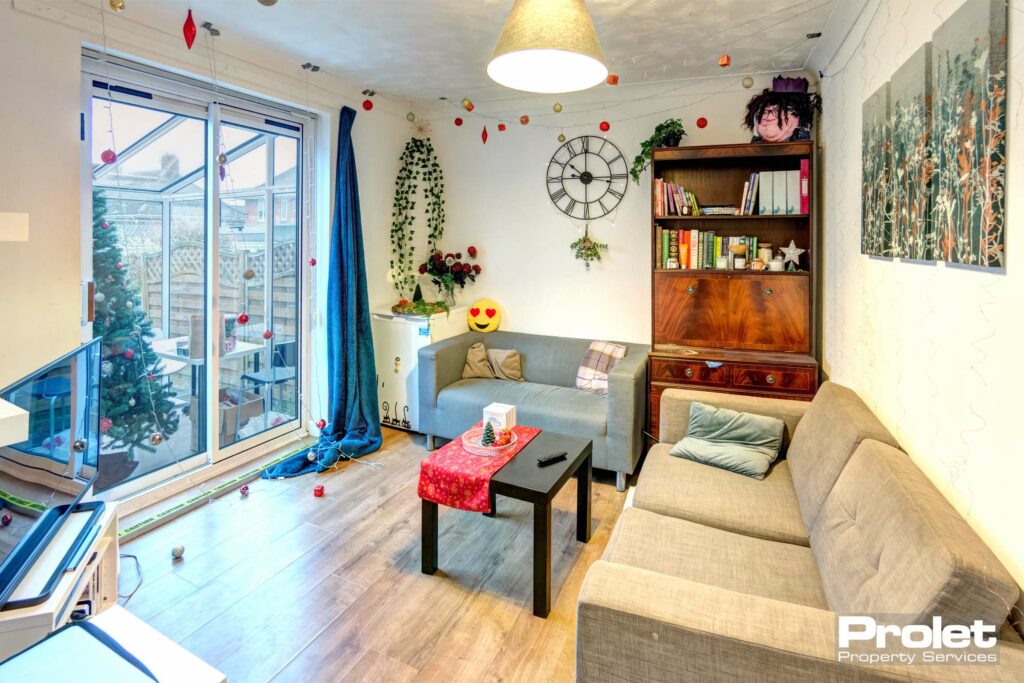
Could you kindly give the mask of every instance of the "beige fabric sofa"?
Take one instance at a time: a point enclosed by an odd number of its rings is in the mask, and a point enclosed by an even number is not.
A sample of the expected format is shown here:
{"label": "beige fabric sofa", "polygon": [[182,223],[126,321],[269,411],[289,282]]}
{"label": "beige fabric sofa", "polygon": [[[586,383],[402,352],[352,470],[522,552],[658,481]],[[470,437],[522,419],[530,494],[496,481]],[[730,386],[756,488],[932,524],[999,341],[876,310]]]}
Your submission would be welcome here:
{"label": "beige fabric sofa", "polygon": [[[582,681],[1024,680],[1024,647],[1018,639],[1000,644],[1000,664],[965,666],[855,665],[836,661],[837,614],[903,615],[929,624],[932,615],[979,618],[988,623],[1003,624],[1020,591],[1003,566],[904,452],[899,451],[892,436],[852,390],[826,382],[812,403],[670,389],[661,396],[661,443],[652,448],[640,473],[632,504],[621,514],[602,559],[589,569],[578,602],[577,677]],[[786,457],[777,461],[763,481],[670,456],[671,444],[684,436],[692,400],[780,418],[786,422]]]}

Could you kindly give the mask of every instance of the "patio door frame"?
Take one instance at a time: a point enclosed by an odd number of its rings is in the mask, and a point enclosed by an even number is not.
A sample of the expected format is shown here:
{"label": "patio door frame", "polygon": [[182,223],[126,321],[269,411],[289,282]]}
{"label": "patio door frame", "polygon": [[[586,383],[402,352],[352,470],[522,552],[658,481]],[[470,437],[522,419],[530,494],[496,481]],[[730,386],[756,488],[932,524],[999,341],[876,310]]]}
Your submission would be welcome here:
{"label": "patio door frame", "polygon": [[[97,97],[205,120],[205,216],[205,358],[217,361],[205,363],[206,450],[102,492],[99,498],[115,500],[136,495],[253,449],[268,450],[276,441],[287,442],[311,420],[306,402],[311,332],[311,309],[302,264],[307,261],[312,238],[314,195],[314,154],[310,153],[316,140],[316,116],[241,94],[236,95],[195,80],[83,49],[81,92],[81,177],[82,283],[92,282],[92,97]],[[221,117],[227,122],[277,135],[285,134],[298,140],[295,198],[297,222],[296,275],[296,340],[298,350],[296,379],[298,396],[296,418],[221,448],[219,442],[219,354],[221,325],[211,324],[221,320],[220,299],[220,223],[221,191],[217,160]],[[162,279],[167,280],[169,263],[169,223],[166,209],[162,229],[163,260]],[[271,248],[265,252],[266,288],[271,288],[273,252]],[[267,202],[267,243],[273,244],[273,202]],[[92,325],[83,318],[82,341],[92,339]],[[94,81],[119,87],[116,93],[95,87]],[[169,286],[163,286],[165,318],[169,302]],[[270,304],[266,310],[268,320],[273,308]]]}

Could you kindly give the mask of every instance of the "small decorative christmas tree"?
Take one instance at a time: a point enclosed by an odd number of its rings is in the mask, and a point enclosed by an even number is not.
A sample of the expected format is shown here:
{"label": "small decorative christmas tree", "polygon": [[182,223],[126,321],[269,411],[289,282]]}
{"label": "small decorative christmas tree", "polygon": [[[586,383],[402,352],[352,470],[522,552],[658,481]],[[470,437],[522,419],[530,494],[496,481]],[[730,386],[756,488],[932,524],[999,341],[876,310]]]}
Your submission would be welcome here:
{"label": "small decorative christmas tree", "polygon": [[133,458],[137,447],[148,452],[178,429],[179,416],[171,400],[172,390],[159,377],[160,362],[149,341],[153,336],[151,321],[143,310],[137,285],[130,279],[116,228],[106,217],[107,209],[106,200],[101,192],[93,191],[93,276],[95,283],[95,317],[93,325],[94,337],[102,337],[102,374],[100,404],[101,430],[106,439],[105,450],[125,448]]}
{"label": "small decorative christmas tree", "polygon": [[486,446],[493,446],[495,442],[495,436],[492,424],[488,421],[485,425],[481,441],[481,445]]}

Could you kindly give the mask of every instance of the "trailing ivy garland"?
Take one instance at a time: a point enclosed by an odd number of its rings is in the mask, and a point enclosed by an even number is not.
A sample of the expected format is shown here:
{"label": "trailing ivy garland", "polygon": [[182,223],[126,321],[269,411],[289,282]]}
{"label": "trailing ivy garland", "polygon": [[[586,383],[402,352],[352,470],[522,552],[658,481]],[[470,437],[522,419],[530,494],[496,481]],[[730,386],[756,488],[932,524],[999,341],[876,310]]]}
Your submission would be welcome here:
{"label": "trailing ivy garland", "polygon": [[443,174],[430,139],[413,137],[407,143],[400,159],[401,167],[396,178],[391,231],[392,257],[390,264],[393,275],[394,286],[400,297],[411,293],[416,286],[415,257],[415,210],[420,181],[424,181],[423,196],[428,205],[426,216],[428,250],[432,252],[443,235],[445,225],[444,188]]}
{"label": "trailing ivy garland", "polygon": [[589,235],[589,225],[587,225],[583,236],[571,244],[570,247],[574,252],[575,258],[584,262],[587,271],[589,271],[592,261],[602,261],[602,252],[608,250],[608,245],[604,243],[600,243],[591,239]]}

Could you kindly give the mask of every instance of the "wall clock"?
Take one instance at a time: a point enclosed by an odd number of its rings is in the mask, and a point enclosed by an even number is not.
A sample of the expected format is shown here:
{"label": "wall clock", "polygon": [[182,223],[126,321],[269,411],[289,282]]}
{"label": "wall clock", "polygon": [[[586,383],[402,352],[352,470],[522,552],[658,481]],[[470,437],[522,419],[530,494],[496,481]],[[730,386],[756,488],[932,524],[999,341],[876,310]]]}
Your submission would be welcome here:
{"label": "wall clock", "polygon": [[606,138],[595,136],[581,136],[567,141],[556,150],[549,163],[546,174],[546,187],[552,202],[560,211],[571,218],[589,220],[602,217],[614,210],[622,199],[628,184],[628,166],[620,150]]}

